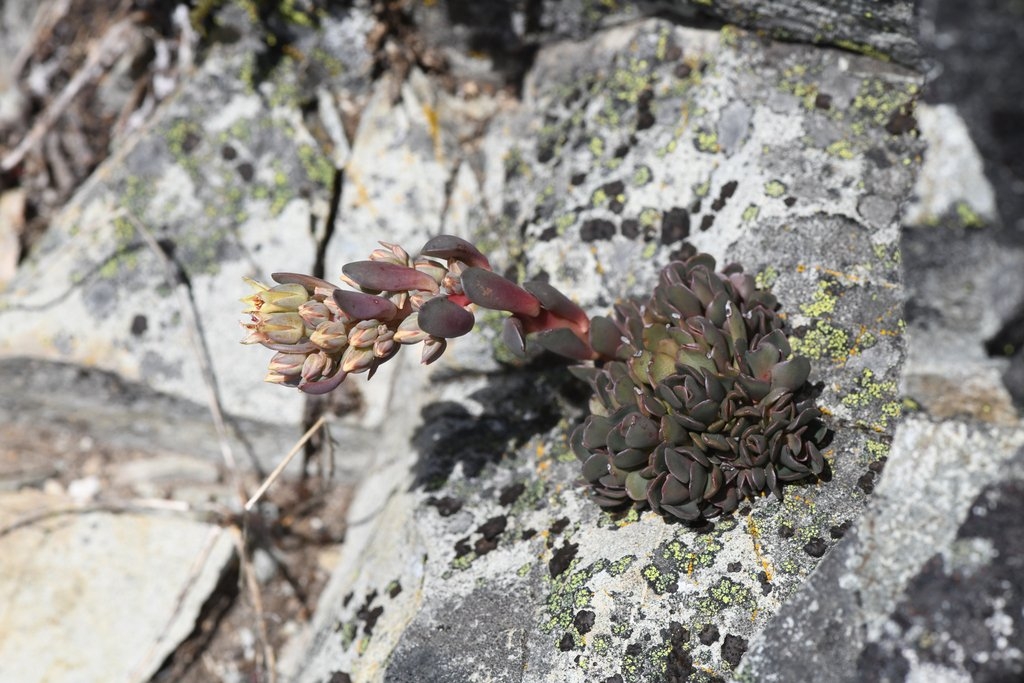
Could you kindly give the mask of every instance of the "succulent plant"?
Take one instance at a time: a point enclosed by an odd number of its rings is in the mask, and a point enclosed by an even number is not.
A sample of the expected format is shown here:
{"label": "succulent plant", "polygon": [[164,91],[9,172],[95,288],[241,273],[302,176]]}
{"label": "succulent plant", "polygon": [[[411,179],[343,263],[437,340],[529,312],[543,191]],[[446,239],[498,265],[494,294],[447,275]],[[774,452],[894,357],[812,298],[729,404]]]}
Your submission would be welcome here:
{"label": "succulent plant", "polygon": [[590,346],[606,361],[596,366],[573,368],[573,372],[594,386],[591,413],[572,435],[571,444],[598,504],[611,509],[632,504],[685,520],[708,519],[735,511],[741,499],[770,491],[781,499],[781,484],[820,476],[826,467],[818,447],[827,432],[812,401],[796,398],[811,371],[807,358],[791,356],[775,296],[756,287],[754,278],[733,265],[716,274],[714,258],[700,253],[684,263],[670,263],[662,272],[652,295],[644,302],[630,301],[616,306],[613,318],[595,317],[590,324]]}
{"label": "succulent plant", "polygon": [[265,381],[292,386],[311,394],[331,392],[350,374],[367,372],[370,376],[405,345],[424,343],[420,361],[431,364],[445,351],[448,339],[468,334],[476,322],[470,305],[508,312],[501,338],[517,356],[525,356],[527,339],[571,359],[596,363],[571,369],[593,386],[590,415],[573,433],[570,441],[596,502],[607,509],[633,505],[685,520],[709,519],[734,511],[742,499],[770,492],[781,499],[781,484],[822,476],[826,466],[819,449],[827,432],[819,411],[802,392],[811,369],[808,359],[791,354],[777,300],[734,264],[717,273],[715,259],[703,253],[665,267],[649,299],[618,304],[612,317],[589,317],[579,306],[546,282],[526,282],[522,287],[492,271],[489,260],[469,242],[448,234],[429,240],[415,259],[397,244],[384,243],[365,260],[344,265],[342,279],[355,290],[343,290],[320,278],[292,273],[275,273],[273,288],[251,280],[256,292],[246,298],[249,334],[242,343],[259,343],[275,351]]}
{"label": "succulent plant", "polygon": [[399,245],[384,242],[365,260],[344,265],[342,279],[357,291],[344,290],[318,277],[291,273],[274,273],[275,287],[249,280],[256,292],[243,299],[249,319],[242,325],[250,331],[242,343],[257,343],[278,352],[271,360],[266,381],[299,388],[306,393],[319,394],[334,390],[350,374],[367,372],[370,376],[405,345],[424,343],[420,361],[431,364],[445,351],[448,339],[468,334],[476,322],[470,304],[509,312],[502,336],[513,352],[524,357],[528,335],[543,347],[581,361],[598,357],[588,343],[589,319],[583,310],[547,283],[535,282],[519,286],[491,270],[489,260],[472,244],[456,236],[442,235],[429,240],[415,259]]}

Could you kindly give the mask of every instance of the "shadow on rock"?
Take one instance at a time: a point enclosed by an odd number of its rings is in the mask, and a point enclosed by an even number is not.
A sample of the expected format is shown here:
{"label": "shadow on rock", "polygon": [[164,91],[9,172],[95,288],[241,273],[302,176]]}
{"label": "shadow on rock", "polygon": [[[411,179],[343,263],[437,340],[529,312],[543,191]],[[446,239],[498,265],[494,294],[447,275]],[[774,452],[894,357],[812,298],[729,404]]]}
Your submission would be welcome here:
{"label": "shadow on rock", "polygon": [[457,464],[461,464],[464,475],[471,478],[479,475],[486,465],[500,461],[507,454],[513,453],[533,436],[548,431],[568,414],[579,413],[589,396],[588,387],[568,372],[563,361],[544,356],[529,366],[491,375],[486,386],[465,397],[481,407],[479,414],[473,414],[462,402],[442,401],[428,405],[421,412],[422,423],[414,432],[412,443],[418,452],[413,487],[432,491],[444,486]]}

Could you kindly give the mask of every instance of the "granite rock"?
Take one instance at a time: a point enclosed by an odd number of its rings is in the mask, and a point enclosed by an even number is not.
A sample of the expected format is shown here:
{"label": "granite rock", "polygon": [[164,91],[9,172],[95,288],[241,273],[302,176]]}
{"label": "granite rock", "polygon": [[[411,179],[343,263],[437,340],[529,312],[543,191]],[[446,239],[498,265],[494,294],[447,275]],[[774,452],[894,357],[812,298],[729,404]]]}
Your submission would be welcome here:
{"label": "granite rock", "polygon": [[[718,32],[687,29],[654,19],[602,31],[584,42],[542,49],[525,79],[523,105],[500,111],[481,142],[480,206],[488,224],[471,234],[501,269],[519,278],[544,277],[594,313],[651,285],[661,264],[693,247],[742,263],[778,294],[793,328],[793,344],[813,360],[812,378],[835,434],[827,452],[832,481],[789,489],[784,501],[764,498],[746,504],[736,515],[698,527],[667,523],[655,514],[608,515],[587,500],[565,438],[582,413],[586,391],[566,374],[563,364],[539,359],[514,371],[503,365],[483,373],[459,361],[459,339],[428,377],[396,369],[405,415],[420,413],[416,428],[396,417],[387,438],[414,448],[388,453],[363,483],[351,512],[363,528],[347,539],[343,562],[326,590],[306,642],[285,658],[285,671],[297,680],[413,681],[431,670],[432,680],[722,680],[738,668],[747,648],[865,508],[901,410],[895,391],[904,355],[897,209],[911,190],[920,152],[918,140],[889,122],[914,103],[921,79],[912,72],[842,52],[766,42],[732,28]],[[483,337],[494,339],[497,319],[480,315]]]}

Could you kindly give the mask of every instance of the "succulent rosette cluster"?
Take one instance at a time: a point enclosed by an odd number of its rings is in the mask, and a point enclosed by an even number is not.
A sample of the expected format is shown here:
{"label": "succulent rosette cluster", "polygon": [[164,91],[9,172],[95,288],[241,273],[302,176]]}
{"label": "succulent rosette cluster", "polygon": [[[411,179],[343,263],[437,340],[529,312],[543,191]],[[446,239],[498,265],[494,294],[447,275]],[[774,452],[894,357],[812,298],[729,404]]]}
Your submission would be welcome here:
{"label": "succulent rosette cluster", "polygon": [[826,466],[818,448],[827,432],[812,401],[796,399],[810,372],[807,358],[792,357],[775,296],[756,287],[755,279],[733,264],[717,274],[713,257],[700,254],[683,263],[671,263],[661,272],[659,282],[649,299],[618,304],[612,318],[596,317],[591,321],[590,344],[599,357],[610,359],[593,367],[574,368],[574,372],[594,386],[591,413],[572,435],[571,444],[598,504],[609,509],[633,504],[688,521],[713,518],[736,510],[740,500],[770,491],[781,499],[781,484],[821,476]]}
{"label": "succulent rosette cluster", "polygon": [[344,265],[342,279],[354,289],[347,291],[317,277],[290,273],[273,273],[274,287],[250,281],[257,291],[245,298],[248,334],[243,343],[259,343],[275,351],[266,380],[318,395],[335,389],[350,374],[365,372],[371,375],[405,345],[423,344],[421,361],[430,364],[444,353],[449,339],[466,334],[475,326],[474,306],[508,312],[501,337],[514,354],[525,358],[528,341],[572,359],[596,363],[571,369],[594,387],[590,413],[569,440],[597,503],[605,508],[644,507],[685,520],[709,519],[734,511],[742,499],[770,492],[781,499],[782,484],[821,477],[826,468],[820,449],[827,433],[819,410],[802,393],[811,368],[808,359],[792,355],[776,298],[734,264],[717,273],[715,259],[703,253],[665,267],[650,298],[617,304],[613,317],[589,317],[581,308],[548,283],[535,281],[520,286],[493,271],[487,258],[471,243],[448,234],[430,239],[415,259],[397,244],[384,243],[365,260]]}
{"label": "succulent rosette cluster", "polygon": [[449,339],[467,334],[476,324],[471,305],[510,312],[503,329],[503,340],[516,355],[525,356],[527,335],[544,347],[578,360],[596,358],[588,343],[589,320],[585,312],[557,290],[543,282],[526,283],[521,287],[493,271],[487,258],[474,245],[456,236],[442,235],[429,240],[415,259],[397,244],[383,243],[365,260],[344,265],[342,279],[356,291],[342,289],[318,277],[293,273],[273,273],[274,287],[249,279],[256,292],[243,299],[249,319],[242,324],[249,332],[242,343],[258,343],[277,352],[270,362],[266,381],[295,387],[309,394],[324,394],[336,388],[350,374],[367,372],[370,376],[405,345],[423,344],[421,361],[427,365],[443,355]]}

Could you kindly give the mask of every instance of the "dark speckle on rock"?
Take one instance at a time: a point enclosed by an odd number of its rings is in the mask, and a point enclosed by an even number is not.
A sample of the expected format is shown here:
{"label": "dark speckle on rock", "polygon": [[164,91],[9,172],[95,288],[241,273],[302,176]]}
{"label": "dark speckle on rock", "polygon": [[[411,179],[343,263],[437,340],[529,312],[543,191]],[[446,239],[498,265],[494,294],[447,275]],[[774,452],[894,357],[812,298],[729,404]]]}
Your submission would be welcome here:
{"label": "dark speckle on rock", "polygon": [[402,592],[402,587],[400,582],[396,580],[389,586],[388,590],[388,594],[390,598],[394,598]]}
{"label": "dark speckle on rock", "polygon": [[738,186],[738,181],[733,180],[728,182],[723,185],[716,200],[712,204],[712,209],[717,212],[724,208],[727,200],[733,196]]}
{"label": "dark speckle on rock", "polygon": [[873,147],[865,152],[864,156],[875,164],[878,169],[883,170],[890,168],[893,164],[885,151],[877,147]]}
{"label": "dark speckle on rock", "polygon": [[226,144],[221,147],[221,155],[223,159],[227,161],[231,161],[238,157],[237,152],[233,146]]}
{"label": "dark speckle on rock", "polygon": [[713,213],[703,216],[700,225],[700,230],[705,231],[711,228],[714,222],[715,217]]}
{"label": "dark speckle on rock", "polygon": [[448,517],[458,512],[462,509],[463,503],[461,500],[449,496],[445,496],[441,498],[431,497],[427,499],[427,504],[433,506],[437,509],[441,517]]}
{"label": "dark speckle on rock", "polygon": [[722,644],[721,650],[723,659],[730,664],[733,669],[735,670],[746,651],[748,646],[747,640],[741,637],[730,634],[726,634]]}
{"label": "dark speckle on rock", "polygon": [[148,328],[148,321],[146,316],[142,314],[138,314],[133,317],[130,329],[131,334],[134,336],[140,336],[146,332]]}
{"label": "dark speckle on rock", "polygon": [[591,631],[595,623],[596,616],[594,611],[588,610],[582,610],[574,616],[574,625],[580,635],[585,635]]}
{"label": "dark speckle on rock", "polygon": [[689,633],[679,622],[671,622],[666,632],[662,631],[665,638],[665,644],[669,649],[666,661],[665,675],[664,680],[668,683],[685,683],[689,681],[694,673],[693,660],[688,650],[689,638]]}
{"label": "dark speckle on rock", "polygon": [[582,184],[586,180],[587,174],[585,173],[574,173],[570,179],[570,183],[574,186],[578,186]]}
{"label": "dark speckle on rock", "polygon": [[346,607],[349,605],[354,596],[354,592],[350,591],[344,597],[342,601],[342,605]]}
{"label": "dark speckle on rock", "polygon": [[615,233],[615,228],[614,224],[607,220],[601,219],[593,219],[585,221],[581,227],[580,234],[581,240],[585,242],[591,242],[610,239]]}
{"label": "dark speckle on rock", "polygon": [[338,671],[334,671],[326,683],[352,683],[352,679],[350,675],[346,673]]}
{"label": "dark speckle on rock", "polygon": [[628,154],[629,150],[629,146],[625,144],[617,146],[613,152],[613,157],[619,159],[623,158]]}
{"label": "dark speckle on rock", "polygon": [[507,519],[503,514],[489,519],[476,530],[481,534],[485,540],[491,541],[495,539],[504,532],[507,526]]}
{"label": "dark speckle on rock", "polygon": [[727,572],[734,573],[740,571],[742,568],[742,564],[738,562],[732,562],[727,565]]}
{"label": "dark speckle on rock", "polygon": [[254,168],[252,164],[248,162],[242,162],[237,167],[237,171],[242,179],[246,182],[250,182],[254,176]]}
{"label": "dark speckle on rock", "polygon": [[682,240],[689,236],[690,220],[688,211],[684,208],[678,207],[674,207],[664,214],[662,221],[661,234],[661,243],[666,245],[673,244]]}
{"label": "dark speckle on rock", "polygon": [[522,540],[528,540],[534,537],[537,533],[535,529],[524,529],[521,534]]}
{"label": "dark speckle on rock", "polygon": [[916,129],[917,123],[908,106],[904,106],[892,114],[885,127],[886,131],[893,135],[903,135]]}
{"label": "dark speckle on rock", "polygon": [[549,226],[542,231],[538,238],[542,242],[550,241],[558,237],[558,233],[557,229],[553,226]]}
{"label": "dark speckle on rock", "polygon": [[816,108],[824,110],[830,109],[832,104],[832,96],[828,94],[819,92],[816,96],[814,104]]}
{"label": "dark speckle on rock", "polygon": [[787,539],[792,537],[795,533],[793,527],[787,524],[781,524],[778,529],[778,535],[782,538]]}
{"label": "dark speckle on rock", "polygon": [[790,207],[794,206],[797,200],[795,197],[789,196],[790,197],[786,197],[783,201],[785,205],[785,206]]}
{"label": "dark speckle on rock", "polygon": [[549,563],[549,569],[551,577],[554,578],[566,571],[577,554],[578,544],[565,542],[563,546],[555,551]]}
{"label": "dark speckle on rock", "polygon": [[518,483],[510,484],[502,489],[499,496],[499,503],[503,506],[508,506],[516,502],[525,490],[525,484],[521,482],[516,482]]}
{"label": "dark speckle on rock", "polygon": [[620,228],[621,234],[628,239],[634,239],[638,237],[640,232],[639,227],[639,222],[634,219],[627,219],[622,221]]}
{"label": "dark speckle on rock", "polygon": [[816,558],[822,557],[829,547],[823,538],[815,537],[803,546],[804,551],[809,555]]}
{"label": "dark speckle on rock", "polygon": [[763,595],[767,595],[772,592],[774,588],[770,581],[768,577],[767,572],[761,570],[758,574],[758,579],[760,583],[761,589]]}
{"label": "dark speckle on rock", "polygon": [[706,624],[697,635],[698,639],[703,645],[708,646],[715,642],[717,642],[720,637],[720,633],[717,627],[713,624]]}
{"label": "dark speckle on rock", "polygon": [[842,538],[849,529],[851,525],[851,522],[847,520],[838,525],[832,526],[829,531],[831,538],[838,540]]}
{"label": "dark speckle on rock", "polygon": [[674,71],[674,75],[680,79],[684,79],[690,76],[692,72],[692,67],[688,64],[684,63],[680,63],[675,67]]}
{"label": "dark speckle on rock", "polygon": [[454,545],[455,555],[456,558],[462,557],[469,554],[473,549],[469,545],[469,539],[467,536],[456,541]]}
{"label": "dark speckle on rock", "polygon": [[560,650],[564,652],[572,650],[574,648],[575,642],[574,638],[571,634],[567,632],[562,637],[559,642],[558,646]]}
{"label": "dark speckle on rock", "polygon": [[873,492],[875,484],[875,473],[868,471],[858,479],[857,484],[860,489],[866,494],[870,495]]}
{"label": "dark speckle on rock", "polygon": [[553,536],[560,534],[568,525],[570,521],[568,517],[563,517],[553,523],[549,528],[549,533]]}

